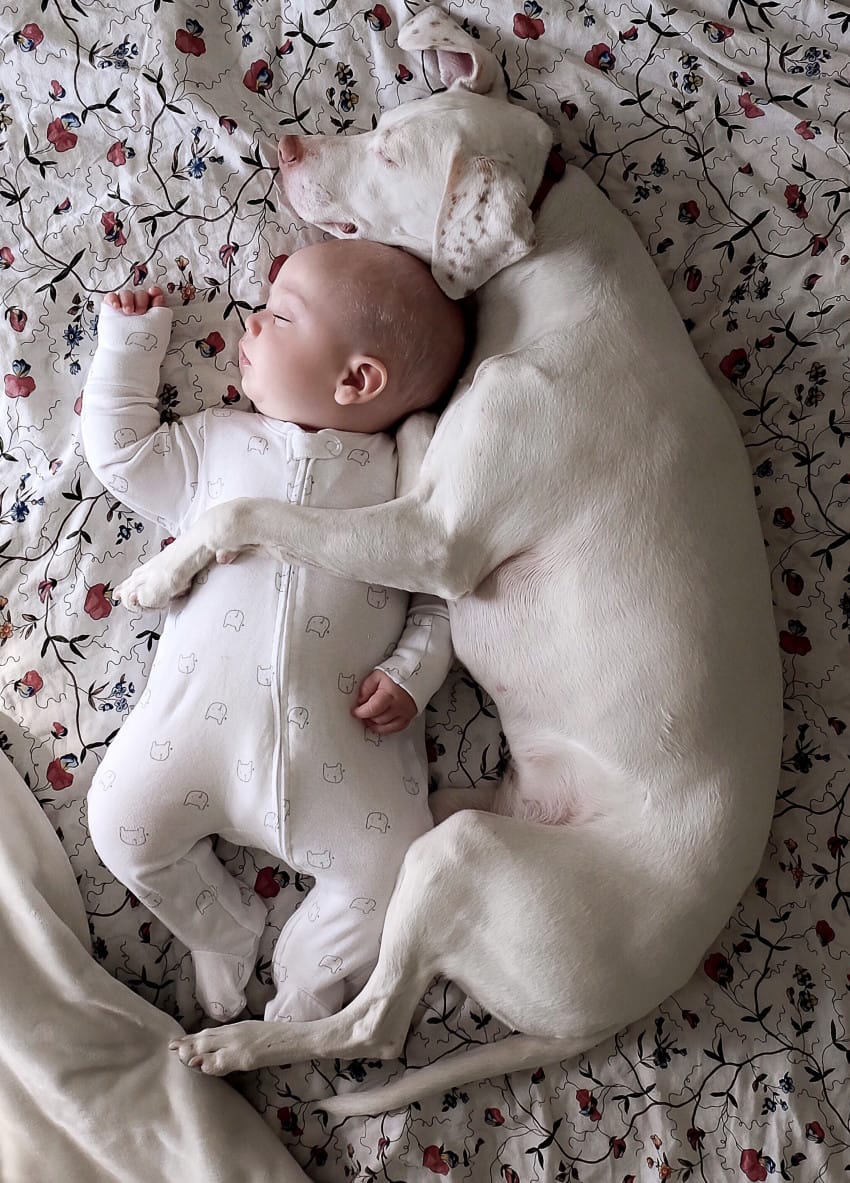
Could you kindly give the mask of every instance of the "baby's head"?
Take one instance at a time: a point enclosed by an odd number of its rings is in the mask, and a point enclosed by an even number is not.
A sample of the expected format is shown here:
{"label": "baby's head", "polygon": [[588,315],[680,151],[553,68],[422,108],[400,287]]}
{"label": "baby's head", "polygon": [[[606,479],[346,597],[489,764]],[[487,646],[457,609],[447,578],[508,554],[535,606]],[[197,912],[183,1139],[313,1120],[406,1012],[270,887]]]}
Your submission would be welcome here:
{"label": "baby's head", "polygon": [[465,350],[463,310],[440,290],[425,264],[400,249],[362,240],[333,240],[302,248],[286,260],[272,286],[265,311],[249,315],[238,353],[243,390],[261,413],[311,429],[327,428],[370,433],[387,430],[411,412],[433,405],[454,382]]}

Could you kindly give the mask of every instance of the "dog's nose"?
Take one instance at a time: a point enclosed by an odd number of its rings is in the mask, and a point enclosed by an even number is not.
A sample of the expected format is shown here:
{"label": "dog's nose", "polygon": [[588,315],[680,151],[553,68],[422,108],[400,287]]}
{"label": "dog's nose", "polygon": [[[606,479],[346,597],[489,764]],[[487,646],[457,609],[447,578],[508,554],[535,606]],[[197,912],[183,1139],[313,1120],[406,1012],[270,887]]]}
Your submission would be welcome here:
{"label": "dog's nose", "polygon": [[286,134],[280,139],[278,152],[279,156],[279,160],[281,164],[292,164],[297,162],[301,158],[302,152],[302,137],[290,134]]}

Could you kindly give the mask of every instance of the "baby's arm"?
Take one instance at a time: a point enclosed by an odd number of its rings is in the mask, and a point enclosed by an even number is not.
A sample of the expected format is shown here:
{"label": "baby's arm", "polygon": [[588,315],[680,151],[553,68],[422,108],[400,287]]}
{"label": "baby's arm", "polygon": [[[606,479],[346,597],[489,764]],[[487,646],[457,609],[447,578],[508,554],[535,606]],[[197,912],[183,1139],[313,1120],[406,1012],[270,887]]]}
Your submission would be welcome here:
{"label": "baby's arm", "polygon": [[389,734],[401,730],[421,712],[445,680],[453,659],[447,604],[437,597],[418,593],[411,596],[405,629],[393,653],[364,679],[358,695],[358,704],[351,713],[380,734]]}
{"label": "baby's arm", "polygon": [[122,502],[149,519],[157,520],[168,529],[176,529],[189,509],[197,484],[203,443],[199,429],[200,416],[191,416],[175,425],[161,425],[157,402],[160,368],[170,337],[172,315],[158,287],[145,292],[126,291],[106,297],[99,314],[97,347],[86,381],[82,404],[82,438],[87,461],[99,480]]}

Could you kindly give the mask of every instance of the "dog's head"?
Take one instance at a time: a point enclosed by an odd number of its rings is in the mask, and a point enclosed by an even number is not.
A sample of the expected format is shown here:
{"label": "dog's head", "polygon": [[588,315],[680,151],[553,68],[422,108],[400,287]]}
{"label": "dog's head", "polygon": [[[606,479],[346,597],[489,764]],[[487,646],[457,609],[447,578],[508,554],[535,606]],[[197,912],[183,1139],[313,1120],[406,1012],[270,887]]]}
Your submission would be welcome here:
{"label": "dog's head", "polygon": [[462,297],[534,248],[534,230],[529,204],[540,180],[553,135],[540,117],[508,101],[500,62],[437,7],[423,10],[400,31],[399,46],[409,50],[420,50],[435,61],[446,90],[384,113],[374,131],[351,137],[286,135],[279,143],[279,184],[296,215],[339,237],[357,237],[399,246],[429,262],[438,285],[452,298]]}

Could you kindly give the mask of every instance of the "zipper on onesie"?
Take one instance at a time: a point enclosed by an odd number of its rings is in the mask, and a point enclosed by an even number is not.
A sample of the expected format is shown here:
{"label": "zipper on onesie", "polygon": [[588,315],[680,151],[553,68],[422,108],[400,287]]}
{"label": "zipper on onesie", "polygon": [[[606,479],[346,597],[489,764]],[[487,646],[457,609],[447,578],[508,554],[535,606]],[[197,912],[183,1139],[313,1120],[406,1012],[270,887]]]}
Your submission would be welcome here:
{"label": "zipper on onesie", "polygon": [[[278,826],[280,846],[285,861],[292,867],[292,854],[290,838],[291,827],[287,824],[289,811],[288,789],[290,768],[290,753],[288,711],[290,703],[284,701],[284,692],[289,693],[289,656],[291,648],[292,619],[295,609],[296,592],[300,581],[300,567],[283,564],[278,575],[281,593],[279,598],[274,649],[276,677],[273,707],[275,726],[279,741],[276,747],[276,798],[278,805]],[[309,471],[312,463],[308,458],[295,461],[297,466],[294,480],[286,484],[286,502],[302,505],[312,489],[313,478]]]}

